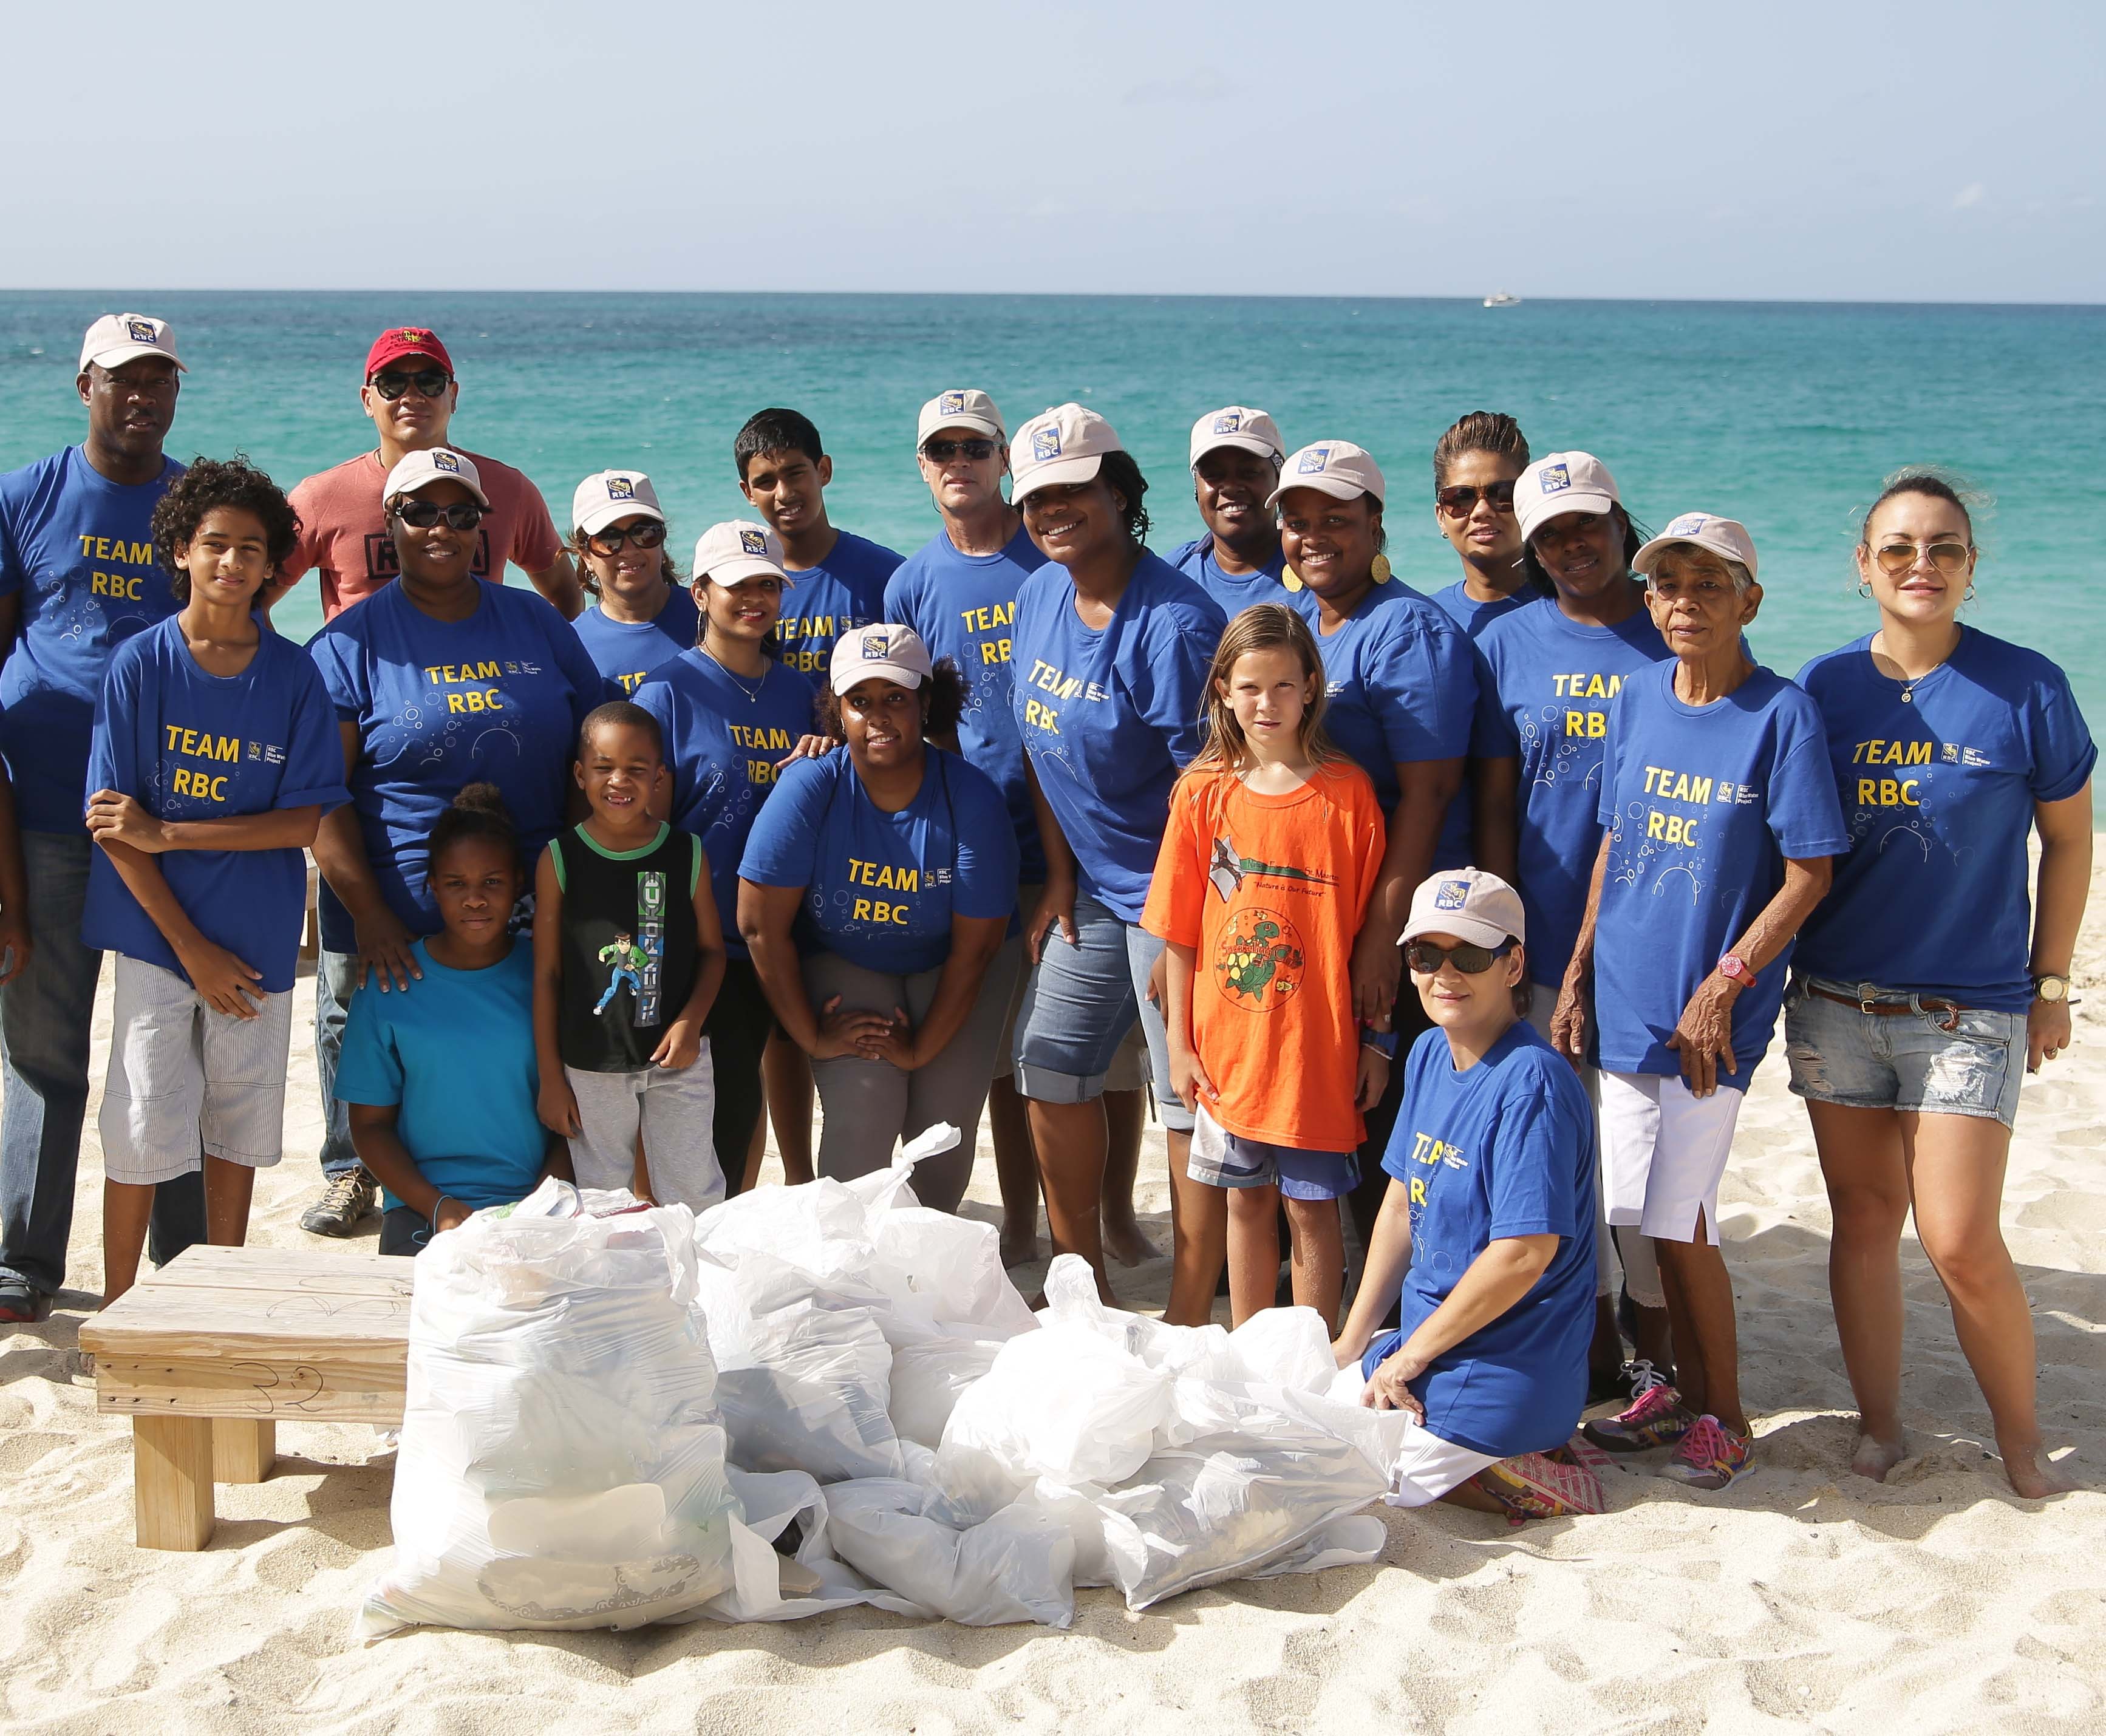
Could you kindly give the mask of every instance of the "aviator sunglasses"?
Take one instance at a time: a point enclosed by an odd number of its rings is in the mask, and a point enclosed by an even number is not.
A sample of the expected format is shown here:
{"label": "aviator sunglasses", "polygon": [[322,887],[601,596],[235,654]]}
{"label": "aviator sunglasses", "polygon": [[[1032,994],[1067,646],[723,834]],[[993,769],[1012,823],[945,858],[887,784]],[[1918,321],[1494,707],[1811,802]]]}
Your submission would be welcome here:
{"label": "aviator sunglasses", "polygon": [[453,530],[462,532],[474,531],[489,510],[470,501],[442,506],[434,502],[411,499],[399,503],[395,514],[406,526],[429,530],[442,520]]}
{"label": "aviator sunglasses", "polygon": [[1969,544],[1956,539],[1941,539],[1924,546],[1903,540],[1884,544],[1875,551],[1874,558],[1884,573],[1897,578],[1911,570],[1921,558],[1927,557],[1936,570],[1943,575],[1952,575],[1964,570],[1971,550]]}
{"label": "aviator sunglasses", "polygon": [[390,369],[374,374],[369,383],[383,400],[391,402],[400,400],[413,384],[421,396],[432,400],[442,395],[451,382],[451,376],[442,369],[423,369],[413,374]]}
{"label": "aviator sunglasses", "polygon": [[1509,514],[1512,513],[1515,484],[1512,480],[1493,482],[1481,488],[1468,485],[1453,485],[1436,490],[1436,499],[1438,507],[1450,516],[1464,517],[1470,513],[1481,498],[1498,512]]}
{"label": "aviator sunglasses", "polygon": [[996,442],[986,438],[943,439],[931,438],[921,447],[923,455],[933,462],[941,463],[961,456],[970,461],[983,461],[992,457],[996,449]]}
{"label": "aviator sunglasses", "polygon": [[1474,976],[1490,969],[1494,962],[1511,951],[1515,942],[1509,939],[1494,949],[1464,942],[1445,949],[1423,939],[1414,939],[1405,945],[1404,954],[1406,967],[1414,973],[1432,975],[1451,961],[1460,973]]}
{"label": "aviator sunglasses", "polygon": [[666,526],[661,521],[648,521],[625,530],[617,529],[588,534],[585,541],[594,555],[612,558],[627,544],[643,551],[662,547],[666,537]]}

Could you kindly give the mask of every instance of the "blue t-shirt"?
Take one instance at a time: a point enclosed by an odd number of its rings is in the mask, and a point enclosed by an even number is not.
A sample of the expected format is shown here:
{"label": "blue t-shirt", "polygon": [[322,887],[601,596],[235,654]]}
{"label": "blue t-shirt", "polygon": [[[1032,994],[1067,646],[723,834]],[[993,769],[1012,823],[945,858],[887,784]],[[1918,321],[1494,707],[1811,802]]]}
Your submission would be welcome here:
{"label": "blue t-shirt", "polygon": [[1476,644],[1492,691],[1490,719],[1472,748],[1480,758],[1517,757],[1517,828],[1518,886],[1527,920],[1526,953],[1533,981],[1554,987],[1561,984],[1577,940],[1602,830],[1598,816],[1600,776],[1611,708],[1625,679],[1671,655],[1644,609],[1607,628],[1571,620],[1554,599],[1544,598],[1494,622]]}
{"label": "blue t-shirt", "polygon": [[2090,775],[2098,754],[2062,669],[2038,653],[1967,628],[1951,658],[1908,688],[1877,671],[1866,638],[1807,664],[1799,681],[1820,709],[1849,839],[1829,896],[1804,928],[1795,956],[1801,972],[1839,981],[1937,994],[1969,1006],[2023,1013],[2032,1003],[2028,841],[2036,804],[2075,796]]}
{"label": "blue t-shirt", "polygon": [[[397,1132],[427,1182],[474,1210],[517,1201],[535,1189],[544,1170],[550,1136],[537,1118],[538,1075],[532,1021],[533,969],[531,942],[519,937],[504,960],[482,970],[461,971],[438,964],[421,939],[411,949],[423,973],[406,991],[383,993],[369,984],[352,996],[335,1078],[335,1096],[346,1103],[399,1107]],[[383,1198],[385,1210],[403,1203],[390,1192]]]}
{"label": "blue t-shirt", "polygon": [[[1445,614],[1420,593],[1394,579],[1373,587],[1334,633],[1324,633],[1318,599],[1305,588],[1288,597],[1306,617],[1324,663],[1329,701],[1324,725],[1335,743],[1369,775],[1385,814],[1392,814],[1400,796],[1396,764],[1466,757],[1477,698],[1476,665],[1469,639]],[[1465,866],[1471,860],[1470,805],[1459,796],[1447,804],[1432,867]]]}
{"label": "blue t-shirt", "polygon": [[[96,709],[87,776],[88,793],[107,788],[132,796],[150,816],[168,821],[213,821],[311,806],[329,810],[349,802],[336,717],[318,670],[301,648],[266,627],[246,670],[226,678],[207,673],[191,655],[177,617],[126,640],[114,653]],[[306,852],[290,848],[271,850],[168,850],[154,857],[176,900],[202,934],[262,973],[261,987],[272,993],[291,990],[305,919]],[[185,975],[172,947],[122,879],[106,852],[93,851],[82,928],[83,942]]]}
{"label": "blue t-shirt", "polygon": [[14,787],[18,825],[24,830],[70,834],[80,830],[94,713],[112,651],[119,643],[177,612],[169,575],[158,562],[152,547],[150,518],[161,496],[186,468],[170,459],[155,482],[133,485],[114,484],[92,468],[82,447],[74,446],[0,477],[0,597],[20,597],[19,634],[0,669],[0,744]]}
{"label": "blue t-shirt", "polygon": [[1382,1166],[1409,1191],[1412,1261],[1401,1287],[1399,1329],[1372,1344],[1362,1362],[1368,1376],[1430,1317],[1492,1240],[1546,1233],[1561,1238],[1551,1263],[1521,1301],[1434,1361],[1410,1388],[1426,1408],[1425,1427],[1441,1438],[1499,1458],[1556,1448],[1569,1439],[1587,1403],[1588,1349],[1594,1326],[1596,1137],[1594,1113],[1575,1071],[1524,1022],[1516,1022],[1471,1069],[1458,1072],[1444,1032],[1427,1030],[1411,1048],[1400,1107]]}
{"label": "blue t-shirt", "polygon": [[1468,596],[1466,580],[1459,579],[1432,595],[1431,600],[1444,611],[1475,642],[1492,622],[1522,607],[1538,598],[1539,594],[1527,587],[1517,593],[1483,602]]}
{"label": "blue t-shirt", "polygon": [[749,957],[737,927],[737,875],[754,821],[777,778],[777,766],[815,726],[813,689],[804,678],[773,660],[758,680],[733,675],[698,647],[674,660],[636,691],[634,700],[658,719],[665,735],[665,757],[673,782],[671,822],[702,839],[728,953],[732,957]]}
{"label": "blue t-shirt", "polygon": [[1203,746],[1200,713],[1212,655],[1226,622],[1219,606],[1167,562],[1144,550],[1109,624],[1100,631],[1087,627],[1076,615],[1074,585],[1065,568],[1050,562],[1025,581],[1018,595],[1013,656],[1016,671],[1013,700],[1024,746],[1044,795],[1077,860],[1080,887],[1129,924],[1140,922],[1176,776]]}
{"label": "blue t-shirt", "polygon": [[738,876],[758,885],[806,888],[797,934],[800,951],[829,951],[872,972],[903,976],[939,969],[950,955],[952,916],[992,919],[1015,915],[1017,853],[1006,809],[992,780],[957,756],[933,747],[927,750],[922,782],[912,802],[895,814],[877,809],[863,787],[846,747],[789,767],[752,827]]}
{"label": "blue t-shirt", "polygon": [[841,633],[881,620],[886,584],[903,558],[892,549],[842,530],[824,562],[816,567],[786,572],[791,587],[784,592],[777,631],[783,665],[803,673],[814,689],[827,681],[833,643]]}
{"label": "blue t-shirt", "polygon": [[1035,885],[1045,878],[1044,857],[1025,772],[1024,750],[1012,702],[1011,648],[1017,592],[1024,579],[1044,564],[1046,558],[1021,526],[1006,547],[991,557],[962,555],[944,530],[902,563],[885,587],[882,612],[885,620],[909,626],[922,638],[934,659],[952,658],[967,686],[967,699],[957,732],[964,756],[994,781],[1005,800],[1017,841],[1021,879]]}
{"label": "blue t-shirt", "polygon": [[1214,555],[1214,541],[1210,533],[1178,546],[1168,557],[1169,564],[1199,585],[1221,608],[1229,620],[1255,603],[1288,603],[1291,599],[1282,582],[1285,566],[1284,553],[1276,548],[1273,557],[1255,573],[1233,575],[1223,571]]}
{"label": "blue t-shirt", "polygon": [[[475,612],[459,622],[439,622],[418,609],[399,584],[389,584],[338,615],[309,642],[339,719],[357,725],[361,745],[350,785],[373,872],[390,910],[415,933],[431,934],[441,926],[426,885],[426,839],[440,815],[467,784],[486,780],[499,787],[531,864],[564,821],[579,726],[593,708],[620,691],[603,678],[570,624],[540,597],[522,588],[480,584]],[[343,953],[356,948],[354,924],[325,882],[319,900],[324,948]]]}
{"label": "blue t-shirt", "polygon": [[[1785,860],[1832,857],[1848,848],[1818,708],[1798,687],[1760,666],[1729,696],[1702,707],[1687,705],[1674,694],[1674,660],[1628,677],[1609,714],[1597,820],[1611,835],[1596,936],[1594,998],[1601,1067],[1623,1073],[1679,1074],[1680,1059],[1665,1045],[1692,993],[1782,886]],[[1791,953],[1790,946],[1736,996],[1732,1019],[1735,1071],[1719,1072],[1719,1082],[1745,1091],[1770,1043]]]}
{"label": "blue t-shirt", "polygon": [[639,686],[666,664],[697,644],[701,631],[700,611],[688,588],[675,584],[656,619],[644,623],[617,622],[607,618],[597,601],[584,611],[572,624],[602,677],[617,684],[622,695],[632,697]]}

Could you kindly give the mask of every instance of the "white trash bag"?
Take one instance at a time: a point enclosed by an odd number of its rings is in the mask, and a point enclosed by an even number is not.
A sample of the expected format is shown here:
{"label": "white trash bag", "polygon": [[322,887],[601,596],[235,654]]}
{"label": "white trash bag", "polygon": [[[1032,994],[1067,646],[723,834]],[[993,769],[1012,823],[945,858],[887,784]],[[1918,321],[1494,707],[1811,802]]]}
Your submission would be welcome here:
{"label": "white trash bag", "polygon": [[1074,1545],[1060,1519],[1028,1502],[1012,1503],[978,1524],[953,1513],[940,1495],[921,1483],[898,1479],[871,1479],[835,1484],[826,1491],[831,1541],[842,1559],[863,1575],[911,1600],[920,1613],[975,1626],[1028,1622],[1064,1628],[1073,1622]]}
{"label": "white trash bag", "polygon": [[714,1369],[692,1304],[697,1283],[691,1214],[682,1206],[643,1209],[625,1192],[584,1192],[552,1178],[518,1206],[482,1211],[434,1239],[414,1263],[406,1410],[391,1510],[395,1554],[365,1600],[359,1631],[370,1638],[414,1623],[489,1630],[625,1628],[689,1616],[730,1585],[732,1496],[714,1400]]}

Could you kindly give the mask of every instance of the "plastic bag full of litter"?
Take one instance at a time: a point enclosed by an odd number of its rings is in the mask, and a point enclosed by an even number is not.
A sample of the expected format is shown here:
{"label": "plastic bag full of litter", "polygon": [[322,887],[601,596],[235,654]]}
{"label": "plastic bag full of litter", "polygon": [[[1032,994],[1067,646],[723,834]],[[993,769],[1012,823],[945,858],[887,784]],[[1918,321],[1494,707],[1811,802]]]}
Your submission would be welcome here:
{"label": "plastic bag full of litter", "polygon": [[414,1264],[406,1410],[391,1512],[395,1554],[365,1603],[359,1628],[369,1638],[411,1623],[491,1629],[625,1628],[689,1615],[730,1584],[730,1515],[734,1507],[714,1403],[714,1368],[692,1306],[697,1280],[691,1215],[682,1206],[643,1208],[626,1193],[584,1192],[552,1178],[518,1206],[482,1211],[434,1239]]}

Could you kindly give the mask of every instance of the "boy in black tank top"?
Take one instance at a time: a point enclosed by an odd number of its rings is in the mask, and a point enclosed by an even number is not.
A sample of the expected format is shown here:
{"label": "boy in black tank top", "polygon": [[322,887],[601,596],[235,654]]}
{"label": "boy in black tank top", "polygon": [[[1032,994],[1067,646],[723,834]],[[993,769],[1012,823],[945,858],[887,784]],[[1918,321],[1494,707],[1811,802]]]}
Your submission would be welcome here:
{"label": "boy in black tank top", "polygon": [[581,727],[575,774],[592,810],[586,821],[552,839],[536,870],[535,1022],[542,1121],[568,1140],[578,1183],[603,1188],[631,1187],[661,1204],[682,1203],[698,1211],[724,1197],[724,1180],[713,1147],[714,1081],[704,1023],[724,973],[726,955],[701,841],[653,817],[650,811],[666,779],[659,723],[635,705],[616,701],[594,709]]}

